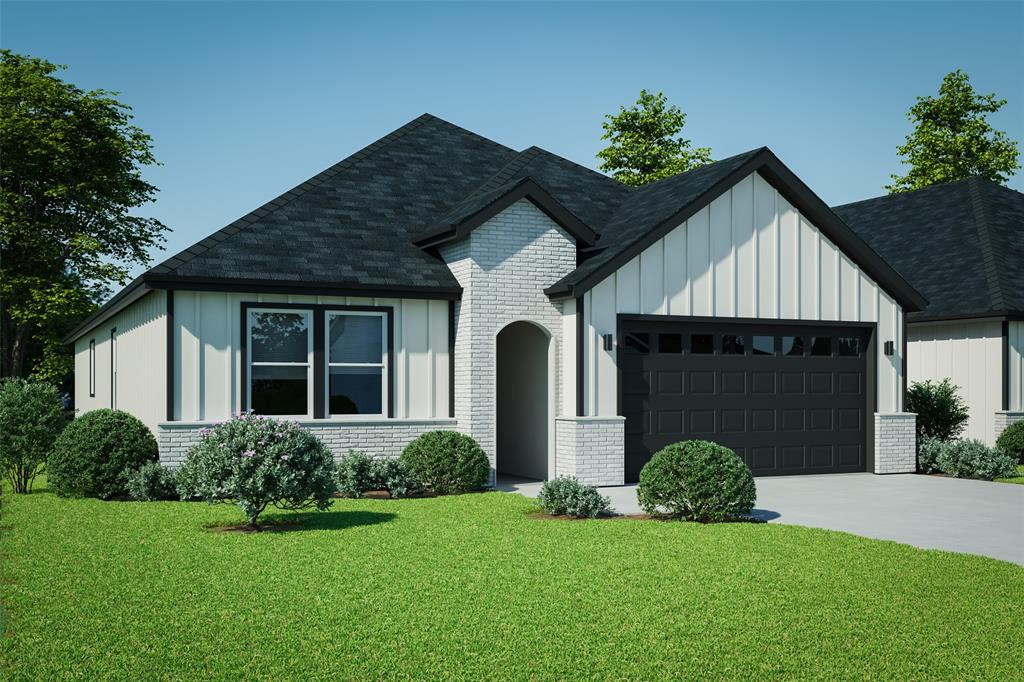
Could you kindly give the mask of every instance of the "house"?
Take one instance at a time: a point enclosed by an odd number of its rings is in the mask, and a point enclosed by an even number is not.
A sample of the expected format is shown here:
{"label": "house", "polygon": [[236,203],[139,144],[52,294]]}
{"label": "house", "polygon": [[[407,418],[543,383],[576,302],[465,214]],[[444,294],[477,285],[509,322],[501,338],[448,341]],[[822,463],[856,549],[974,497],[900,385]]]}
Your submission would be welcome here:
{"label": "house", "polygon": [[177,464],[205,426],[245,409],[296,419],[340,455],[352,447],[377,455],[397,454],[406,442],[428,429],[457,429],[477,438],[498,474],[542,479],[562,474],[603,485],[634,481],[650,454],[670,442],[693,438],[716,440],[735,449],[757,475],[914,471],[914,415],[904,414],[906,315],[925,310],[926,300],[765,147],[635,189],[536,147],[514,150],[425,114],[144,273],[75,330],[76,404],[82,411],[112,406],[135,413],[156,432],[163,462]]}
{"label": "house", "polygon": [[1006,426],[1024,417],[1024,194],[978,177],[834,207],[834,211],[930,301],[925,309],[907,314],[908,331],[907,378],[911,381],[951,379],[960,389],[971,415],[964,435],[992,444]]}

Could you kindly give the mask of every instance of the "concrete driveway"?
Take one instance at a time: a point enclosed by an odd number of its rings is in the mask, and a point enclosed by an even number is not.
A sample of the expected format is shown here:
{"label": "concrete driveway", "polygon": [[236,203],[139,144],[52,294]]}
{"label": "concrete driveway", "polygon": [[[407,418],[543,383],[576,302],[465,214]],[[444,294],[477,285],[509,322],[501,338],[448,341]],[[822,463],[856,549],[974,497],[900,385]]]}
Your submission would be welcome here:
{"label": "concrete driveway", "polygon": [[[758,496],[755,515],[772,523],[782,523],[842,531],[873,538],[898,541],[919,547],[983,555],[1024,565],[1024,486],[921,475],[876,475],[865,473],[809,476],[764,477],[756,479]],[[639,513],[634,485],[602,488],[602,494],[609,496],[616,512],[623,514]],[[499,481],[499,488],[535,498],[541,484],[536,482]]]}

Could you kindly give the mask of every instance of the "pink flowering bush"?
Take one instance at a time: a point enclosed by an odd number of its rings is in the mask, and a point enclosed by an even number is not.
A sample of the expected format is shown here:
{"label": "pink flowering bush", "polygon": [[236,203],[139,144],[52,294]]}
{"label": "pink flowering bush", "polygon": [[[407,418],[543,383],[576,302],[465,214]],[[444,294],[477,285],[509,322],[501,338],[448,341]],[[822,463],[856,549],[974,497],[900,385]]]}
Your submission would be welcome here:
{"label": "pink flowering bush", "polygon": [[337,489],[332,455],[316,437],[293,422],[277,420],[245,412],[208,430],[203,428],[201,441],[191,448],[177,476],[179,492],[183,498],[200,498],[210,502],[233,501],[244,511],[251,526],[255,527],[259,515],[271,504],[278,508],[293,510],[312,508],[322,511],[331,506],[331,496]]}

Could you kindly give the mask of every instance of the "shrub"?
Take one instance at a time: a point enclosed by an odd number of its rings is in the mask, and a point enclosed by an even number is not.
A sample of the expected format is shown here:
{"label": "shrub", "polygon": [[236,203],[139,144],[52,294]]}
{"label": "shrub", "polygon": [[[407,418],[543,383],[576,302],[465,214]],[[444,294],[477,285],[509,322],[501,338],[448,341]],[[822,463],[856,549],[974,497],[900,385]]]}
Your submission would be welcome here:
{"label": "shrub", "polygon": [[917,463],[918,471],[928,474],[938,471],[937,462],[938,455],[947,443],[935,438],[925,438],[918,444]]}
{"label": "shrub", "polygon": [[148,462],[129,474],[127,484],[127,490],[130,497],[137,500],[144,501],[175,500],[179,499],[176,476],[174,471],[156,462]]}
{"label": "shrub", "polygon": [[1024,464],[1024,421],[1018,421],[1003,430],[996,442],[996,447],[1001,450],[1012,458],[1019,464]]}
{"label": "shrub", "polygon": [[637,493],[640,505],[648,514],[690,519],[703,522],[726,520],[751,513],[756,496],[755,484],[749,468],[733,451],[716,443],[705,441],[685,441],[667,446],[653,455],[641,471]]}
{"label": "shrub", "polygon": [[178,474],[178,489],[183,498],[196,497],[211,503],[232,501],[243,510],[251,527],[256,528],[259,515],[271,504],[280,509],[295,510],[313,508],[322,511],[332,506],[331,496],[337,489],[334,463],[331,453],[315,436],[299,427],[297,422],[289,422],[258,416],[250,412],[239,415],[210,429],[204,429],[200,442],[191,448]]}
{"label": "shrub", "polygon": [[387,490],[393,498],[401,498],[417,492],[422,489],[422,484],[404,461],[396,458],[374,460],[373,478],[375,487]]}
{"label": "shrub", "polygon": [[47,465],[48,483],[58,495],[96,497],[107,499],[126,496],[128,476],[144,464],[158,461],[158,447],[155,438],[146,426],[134,416],[123,411],[99,409],[84,414],[71,421],[56,441]]}
{"label": "shrub", "polygon": [[10,482],[15,493],[30,493],[35,478],[46,461],[58,436],[67,423],[63,413],[63,403],[56,389],[48,384],[17,379],[8,379],[0,383],[0,471]]}
{"label": "shrub", "polygon": [[490,467],[487,457],[474,439],[457,431],[429,431],[408,444],[400,456],[412,474],[426,486],[439,495],[482,489],[489,485]]}
{"label": "shrub", "polygon": [[1001,451],[987,446],[978,440],[969,439],[943,443],[936,458],[936,465],[939,470],[952,476],[964,478],[975,478],[987,480],[1013,476],[1016,472],[1016,463],[1012,457]]}
{"label": "shrub", "polygon": [[561,476],[544,482],[538,497],[542,507],[546,513],[553,515],[567,515],[579,518],[594,518],[602,514],[608,513],[610,508],[610,499],[601,495],[594,486],[583,484],[574,477]]}
{"label": "shrub", "polygon": [[917,430],[918,438],[936,438],[943,441],[951,440],[959,436],[965,428],[969,415],[967,407],[959,395],[959,388],[948,379],[938,382],[926,381],[913,383],[907,391],[906,410],[917,414]]}
{"label": "shrub", "polygon": [[338,481],[338,490],[344,497],[355,498],[361,497],[366,491],[374,489],[374,459],[364,452],[350,450],[347,455],[343,456],[338,463],[337,467]]}

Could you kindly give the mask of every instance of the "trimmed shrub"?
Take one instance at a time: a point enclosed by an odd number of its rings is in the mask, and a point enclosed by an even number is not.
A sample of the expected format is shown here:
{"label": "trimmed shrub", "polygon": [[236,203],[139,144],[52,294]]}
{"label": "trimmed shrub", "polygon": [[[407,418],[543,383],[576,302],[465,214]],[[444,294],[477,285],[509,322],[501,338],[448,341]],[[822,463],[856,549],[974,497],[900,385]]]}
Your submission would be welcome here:
{"label": "trimmed shrub", "polygon": [[947,442],[934,438],[925,438],[918,444],[917,463],[918,472],[929,474],[938,471],[937,459]]}
{"label": "trimmed shrub", "polygon": [[420,491],[423,486],[409,467],[403,460],[395,458],[374,460],[373,479],[375,487],[387,490],[393,498],[401,498]]}
{"label": "trimmed shrub", "polygon": [[96,497],[107,499],[126,496],[129,475],[146,463],[158,461],[158,446],[153,434],[140,420],[126,412],[108,409],[98,409],[84,414],[72,420],[57,439],[47,465],[47,475],[50,486],[58,495]]}
{"label": "trimmed shrub", "polygon": [[364,452],[350,450],[347,454],[340,459],[337,466],[338,484],[338,490],[344,497],[353,498],[358,498],[368,491],[374,489],[374,461],[372,457]]}
{"label": "trimmed shrub", "polygon": [[129,496],[137,500],[146,501],[175,500],[179,499],[176,476],[174,471],[156,462],[150,462],[143,465],[128,476],[127,488]]}
{"label": "trimmed shrub", "polygon": [[331,453],[315,436],[299,427],[298,423],[271,419],[248,412],[203,431],[201,440],[191,448],[178,474],[178,490],[183,498],[196,497],[211,503],[234,502],[245,513],[250,526],[256,529],[258,516],[270,505],[281,509],[294,510],[314,508],[323,512],[332,505],[331,496],[337,489],[336,471]]}
{"label": "trimmed shrub", "polygon": [[968,439],[943,443],[936,458],[936,467],[941,471],[955,477],[991,480],[998,478],[1014,476],[1016,472],[1016,463],[1013,458],[1001,451],[987,446],[978,440]]}
{"label": "trimmed shrub", "polygon": [[918,439],[935,438],[944,441],[955,439],[963,432],[969,417],[967,406],[959,395],[959,388],[947,378],[939,382],[926,381],[913,383],[907,391],[906,404],[906,411],[918,414],[916,421]]}
{"label": "trimmed shrub", "polygon": [[756,497],[756,489],[752,474],[741,458],[728,448],[709,441],[684,441],[667,446],[653,455],[640,472],[637,494],[640,506],[649,514],[688,519],[703,522],[722,521],[751,514]]}
{"label": "trimmed shrub", "polygon": [[996,447],[1014,459],[1019,464],[1024,464],[1024,421],[1018,421],[1003,430],[996,442]]}
{"label": "trimmed shrub", "polygon": [[561,476],[556,478],[545,481],[538,496],[538,500],[546,513],[553,515],[567,515],[579,518],[594,518],[599,515],[608,513],[610,509],[610,499],[600,495],[596,487],[584,484],[574,477]]}
{"label": "trimmed shrub", "polygon": [[30,493],[35,478],[45,463],[57,438],[67,423],[63,410],[63,403],[56,388],[48,384],[17,379],[7,379],[0,383],[0,472],[8,479],[15,493]]}
{"label": "trimmed shrub", "polygon": [[438,430],[425,433],[407,445],[400,457],[413,475],[427,487],[440,495],[483,489],[488,486],[490,475],[490,464],[484,452],[472,437],[453,431]]}

